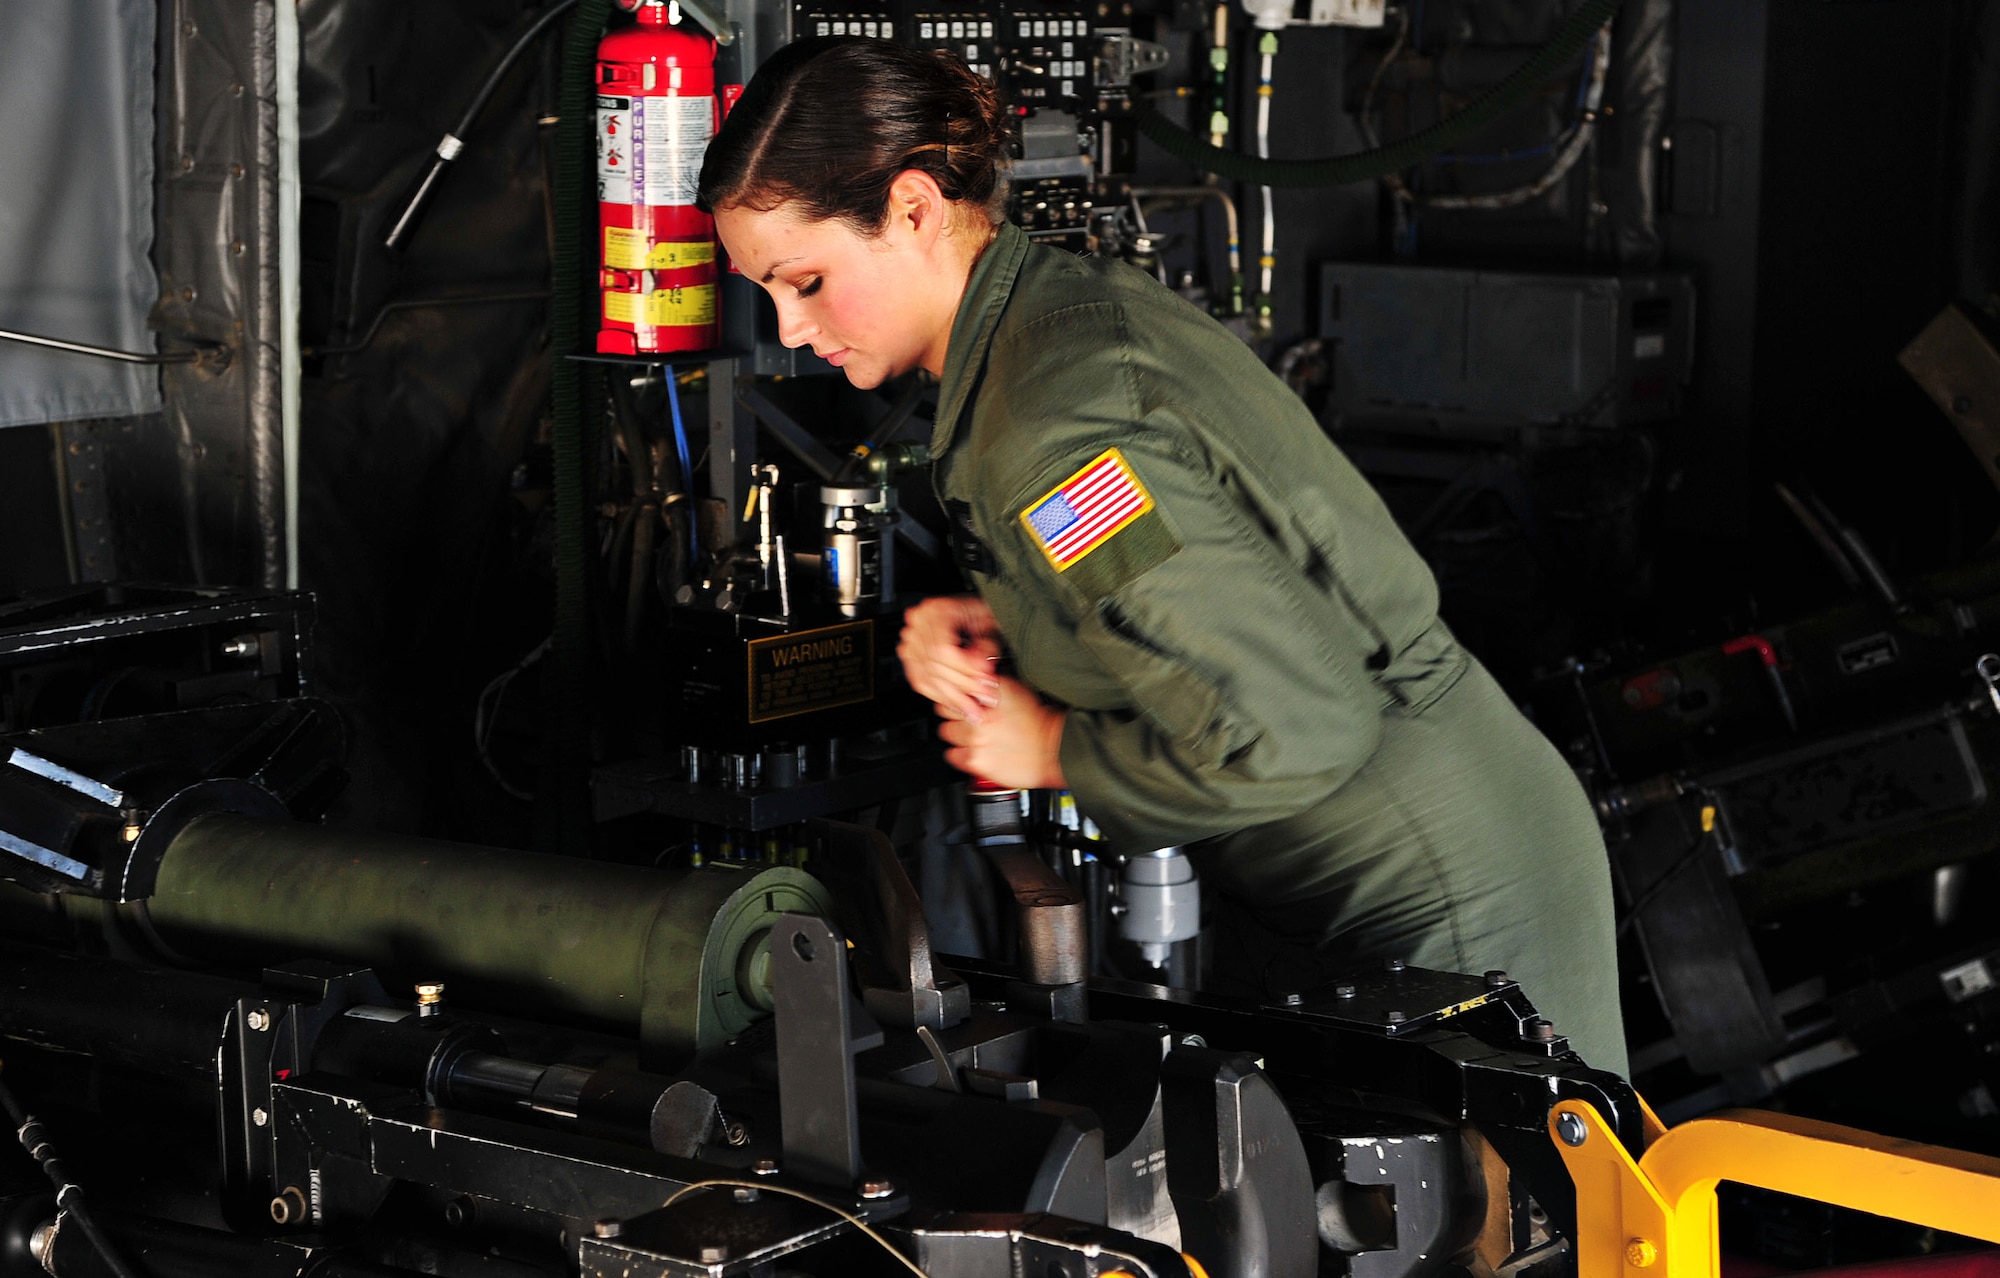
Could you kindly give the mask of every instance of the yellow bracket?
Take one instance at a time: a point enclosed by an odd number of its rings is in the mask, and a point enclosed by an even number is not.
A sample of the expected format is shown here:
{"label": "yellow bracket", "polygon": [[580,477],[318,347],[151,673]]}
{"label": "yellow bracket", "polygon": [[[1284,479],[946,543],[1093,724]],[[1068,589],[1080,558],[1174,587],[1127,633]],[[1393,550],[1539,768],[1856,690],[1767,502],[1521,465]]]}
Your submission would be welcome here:
{"label": "yellow bracket", "polygon": [[1726,1179],[2000,1243],[2000,1159],[1890,1138],[1793,1116],[1757,1111],[1729,1111],[1664,1130],[1649,1109],[1644,1111],[1649,1145],[1635,1162],[1594,1107],[1579,1101],[1562,1101],[1551,1112],[1548,1131],[1576,1186],[1578,1278],[1639,1278],[1635,1270],[1655,1270],[1643,1278],[1718,1278],[1716,1185]]}

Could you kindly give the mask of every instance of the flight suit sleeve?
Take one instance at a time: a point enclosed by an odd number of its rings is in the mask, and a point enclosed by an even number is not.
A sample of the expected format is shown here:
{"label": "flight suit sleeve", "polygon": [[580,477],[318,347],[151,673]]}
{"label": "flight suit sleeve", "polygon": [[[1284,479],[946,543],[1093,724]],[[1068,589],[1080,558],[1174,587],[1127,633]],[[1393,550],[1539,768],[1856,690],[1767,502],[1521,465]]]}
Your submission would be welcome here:
{"label": "flight suit sleeve", "polygon": [[[1008,513],[1009,556],[1046,599],[1065,612],[1074,638],[1128,695],[1125,708],[1067,709],[1059,759],[1080,807],[1125,851],[1179,844],[1292,816],[1322,800],[1364,765],[1379,745],[1387,696],[1371,676],[1370,661],[1381,661],[1382,639],[1357,612],[1332,571],[1287,531],[1293,526],[1254,475],[1204,452],[1195,435],[1156,414],[1112,444],[1153,503],[1160,526],[1128,525],[1066,567],[1047,551],[1045,537],[1023,518],[1074,470],[1090,464],[1103,440],[1072,450],[1021,491]],[[1023,654],[1022,674],[1035,683],[1034,654]]]}

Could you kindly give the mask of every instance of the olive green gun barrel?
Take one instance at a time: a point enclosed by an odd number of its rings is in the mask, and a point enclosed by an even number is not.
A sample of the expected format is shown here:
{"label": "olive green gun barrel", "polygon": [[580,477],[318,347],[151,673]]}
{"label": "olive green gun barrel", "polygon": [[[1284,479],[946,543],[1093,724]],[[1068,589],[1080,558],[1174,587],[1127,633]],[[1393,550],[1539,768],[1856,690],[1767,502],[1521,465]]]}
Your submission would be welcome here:
{"label": "olive green gun barrel", "polygon": [[690,871],[663,871],[401,836],[359,833],[233,814],[211,814],[192,820],[161,856],[154,895],[143,906],[158,939],[179,954],[216,960],[267,962],[317,956],[367,963],[411,980],[444,980],[450,998],[512,1014],[556,1016],[639,1032],[650,1062],[673,1061],[729,1038],[770,1008],[767,930],[784,912],[828,913],[825,889],[801,870],[717,865]]}

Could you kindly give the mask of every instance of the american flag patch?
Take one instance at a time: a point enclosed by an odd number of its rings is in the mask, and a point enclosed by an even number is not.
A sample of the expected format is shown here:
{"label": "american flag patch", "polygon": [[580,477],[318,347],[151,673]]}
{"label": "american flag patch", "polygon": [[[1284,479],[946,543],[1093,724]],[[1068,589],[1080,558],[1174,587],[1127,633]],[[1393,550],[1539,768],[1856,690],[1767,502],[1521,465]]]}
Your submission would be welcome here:
{"label": "american flag patch", "polygon": [[1057,570],[1066,570],[1154,506],[1153,501],[1115,446],[1102,454],[1022,513],[1021,519]]}

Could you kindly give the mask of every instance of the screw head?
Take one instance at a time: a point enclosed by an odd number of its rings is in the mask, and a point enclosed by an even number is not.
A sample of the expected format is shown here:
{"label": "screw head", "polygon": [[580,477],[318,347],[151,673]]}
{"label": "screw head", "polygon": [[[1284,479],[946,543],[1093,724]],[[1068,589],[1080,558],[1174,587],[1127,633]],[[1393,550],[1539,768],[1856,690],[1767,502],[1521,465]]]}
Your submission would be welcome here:
{"label": "screw head", "polygon": [[1538,1016],[1530,1018],[1523,1026],[1522,1037],[1529,1040],[1544,1042],[1553,1040],[1556,1036],[1555,1026],[1547,1018]]}
{"label": "screw head", "polygon": [[1334,987],[1332,994],[1337,999],[1351,999],[1356,997],[1356,988],[1350,984],[1342,984]]}
{"label": "screw head", "polygon": [[700,1261],[705,1264],[715,1264],[725,1261],[728,1257],[728,1250],[725,1246],[705,1246],[701,1249]]}
{"label": "screw head", "polygon": [[1504,970],[1487,970],[1484,974],[1485,985],[1490,989],[1497,989],[1512,983],[1511,979]]}
{"label": "screw head", "polygon": [[1637,1268],[1646,1268],[1654,1264],[1658,1258],[1658,1249],[1654,1243],[1644,1238],[1633,1238],[1627,1242],[1624,1253],[1627,1265]]}
{"label": "screw head", "polygon": [[733,1194],[734,1201],[741,1203],[749,1203],[758,1201],[761,1196],[760,1191],[754,1187],[740,1186],[734,1189]]}
{"label": "screw head", "polygon": [[1389,972],[1401,972],[1405,970],[1406,964],[1404,960],[1399,958],[1390,958],[1385,961],[1384,966],[1385,970]]}
{"label": "screw head", "polygon": [[895,1191],[893,1183],[885,1179],[868,1179],[860,1183],[859,1190],[860,1196],[865,1199],[881,1199],[891,1197]]}
{"label": "screw head", "polygon": [[1557,1134],[1564,1143],[1574,1147],[1583,1145],[1588,1137],[1588,1130],[1580,1116],[1570,1111],[1564,1111],[1557,1116]]}
{"label": "screw head", "polygon": [[612,1239],[620,1236],[623,1230],[622,1221],[615,1218],[602,1218],[595,1221],[592,1226],[592,1232],[594,1237],[602,1239]]}
{"label": "screw head", "polygon": [[1303,1000],[1302,995],[1298,992],[1286,992],[1282,997],[1282,1002],[1285,1006],[1292,1007],[1296,1007],[1302,1005]]}
{"label": "screw head", "polygon": [[254,1108],[251,1114],[251,1119],[254,1125],[261,1128],[268,1124],[269,1118],[268,1112],[261,1108]]}
{"label": "screw head", "polygon": [[270,1025],[270,1019],[266,1011],[262,1009],[253,1009],[246,1014],[245,1021],[247,1027],[254,1031],[264,1031]]}
{"label": "screw head", "polygon": [[1384,1014],[1384,1023],[1393,1026],[1405,1023],[1407,1019],[1406,1014],[1400,1010],[1387,1010]]}
{"label": "screw head", "polygon": [[768,1176],[778,1174],[780,1167],[776,1160],[768,1158],[762,1158],[755,1161],[752,1166],[753,1173],[760,1176]]}

